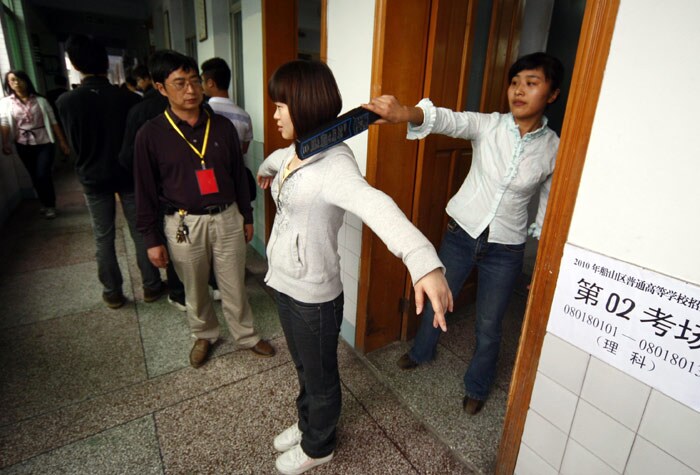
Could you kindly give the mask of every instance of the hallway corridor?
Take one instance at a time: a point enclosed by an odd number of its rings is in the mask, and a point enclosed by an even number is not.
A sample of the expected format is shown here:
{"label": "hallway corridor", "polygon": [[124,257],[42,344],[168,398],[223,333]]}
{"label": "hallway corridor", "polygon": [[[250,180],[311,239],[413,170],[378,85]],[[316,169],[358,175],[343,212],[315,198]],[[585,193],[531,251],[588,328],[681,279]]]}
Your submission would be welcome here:
{"label": "hallway corridor", "polygon": [[[278,348],[277,357],[257,358],[249,351],[236,351],[223,335],[209,363],[197,370],[188,365],[190,341],[184,316],[163,298],[151,304],[144,303],[132,245],[123,219],[118,220],[117,247],[129,303],[116,311],[102,304],[89,217],[79,185],[67,163],[57,164],[58,218],[48,221],[39,214],[37,200],[25,200],[4,225],[0,237],[0,329],[0,474],[185,474],[275,474],[272,438],[295,420],[296,377],[283,338],[272,298],[262,282],[266,262],[253,252],[249,252],[247,288],[260,333]],[[409,404],[381,382],[380,364],[372,366],[380,355],[365,359],[341,342],[339,352],[343,394],[343,410],[338,430],[339,442],[334,461],[309,473],[366,474],[476,474],[464,464],[465,456],[453,453],[438,435],[407,408]],[[396,344],[382,351],[398,352],[407,344]],[[438,390],[433,404],[444,404]],[[477,469],[490,466],[490,462],[472,464]]]}

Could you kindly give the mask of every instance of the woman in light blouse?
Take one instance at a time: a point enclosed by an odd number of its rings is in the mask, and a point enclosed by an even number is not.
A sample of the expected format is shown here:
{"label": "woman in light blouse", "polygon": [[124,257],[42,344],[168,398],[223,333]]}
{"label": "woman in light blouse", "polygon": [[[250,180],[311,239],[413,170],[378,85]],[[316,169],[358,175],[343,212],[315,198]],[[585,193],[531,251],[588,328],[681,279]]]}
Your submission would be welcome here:
{"label": "woman in light blouse", "polygon": [[70,150],[60,126],[48,101],[37,93],[28,75],[23,71],[10,71],[5,76],[4,89],[7,96],[0,100],[0,127],[2,134],[2,148],[5,155],[11,155],[13,141],[18,154],[29,174],[41,204],[41,211],[48,220],[56,216],[56,199],[52,175],[52,168],[54,156],[54,143],[57,139],[63,153],[68,155]]}
{"label": "woman in light blouse", "polygon": [[[465,395],[461,404],[465,412],[473,416],[481,410],[494,383],[502,333],[502,323],[516,282],[522,271],[525,244],[528,233],[539,240],[547,203],[559,140],[555,132],[547,126],[546,108],[558,98],[564,70],[559,59],[545,53],[532,53],[518,59],[509,70],[508,113],[457,112],[436,106],[427,98],[412,106],[402,105],[395,97],[387,95],[374,98],[365,107],[383,117],[378,123],[408,123],[407,139],[421,139],[431,134],[440,134],[471,141],[474,153],[471,168],[463,184],[447,205],[446,211],[450,219],[438,254],[446,267],[446,277],[453,295],[457,296],[473,268],[478,269],[476,309],[476,348],[464,377]],[[432,325],[432,310],[428,304],[412,349],[398,360],[398,366],[406,371],[434,359],[440,333]],[[539,193],[539,207],[533,224],[528,228],[528,203]]]}

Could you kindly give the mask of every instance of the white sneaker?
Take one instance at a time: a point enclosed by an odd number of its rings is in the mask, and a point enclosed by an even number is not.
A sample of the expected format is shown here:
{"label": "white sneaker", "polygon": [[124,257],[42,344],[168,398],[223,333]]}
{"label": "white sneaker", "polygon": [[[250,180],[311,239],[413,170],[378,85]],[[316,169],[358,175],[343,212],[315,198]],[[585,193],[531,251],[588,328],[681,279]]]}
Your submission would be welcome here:
{"label": "white sneaker", "polygon": [[296,446],[282,454],[276,459],[276,469],[281,473],[285,475],[299,475],[314,467],[321,465],[330,461],[333,457],[333,453],[321,458],[312,458],[306,455],[300,445],[296,445]]}
{"label": "white sneaker", "polygon": [[169,296],[167,300],[169,304],[170,304],[180,311],[184,312],[187,310],[186,306],[179,302],[173,299]]}
{"label": "white sneaker", "polygon": [[46,219],[54,219],[56,216],[56,212],[55,208],[46,208],[44,215]]}
{"label": "white sneaker", "polygon": [[212,299],[215,301],[220,301],[222,300],[220,291],[217,289],[212,291]]}
{"label": "white sneaker", "polygon": [[276,436],[273,442],[274,447],[276,451],[281,452],[285,452],[301,442],[302,438],[302,433],[298,427],[298,422],[297,422]]}

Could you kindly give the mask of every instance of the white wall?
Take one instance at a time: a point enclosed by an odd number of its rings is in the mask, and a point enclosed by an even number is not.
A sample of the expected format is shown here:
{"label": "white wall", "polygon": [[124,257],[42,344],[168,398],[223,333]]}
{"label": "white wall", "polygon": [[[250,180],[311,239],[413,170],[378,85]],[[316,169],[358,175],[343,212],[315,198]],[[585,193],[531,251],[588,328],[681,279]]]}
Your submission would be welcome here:
{"label": "white wall", "polygon": [[[263,76],[262,14],[261,0],[243,0],[241,6],[243,45],[243,70],[245,94],[245,109],[251,117],[254,137],[246,156],[247,166],[255,173],[265,157],[263,149],[264,139],[264,112],[263,107],[267,81]],[[264,233],[265,221],[263,193],[259,192],[254,207],[255,236],[251,244],[261,255],[265,255]]]}
{"label": "white wall", "polygon": [[569,238],[572,243],[700,285],[700,264],[700,251],[696,238],[700,232],[697,207],[700,202],[700,187],[696,184],[700,173],[700,142],[697,138],[697,114],[700,107],[700,97],[695,91],[700,77],[700,62],[696,58],[700,35],[696,20],[700,12],[700,3],[694,0],[677,0],[672,7],[652,0],[635,1],[624,0],[621,6],[578,197]]}
{"label": "white wall", "polygon": [[[693,283],[700,284],[700,248],[697,244],[700,224],[697,218],[700,192],[696,177],[700,176],[700,149],[695,122],[700,103],[695,87],[700,76],[700,61],[696,60],[700,34],[695,20],[700,16],[700,4],[695,0],[676,0],[672,5],[654,0],[622,0],[619,11],[568,240],[572,244]],[[700,414],[550,334],[546,335],[516,470],[519,474],[573,473],[700,474]]]}
{"label": "white wall", "polygon": [[207,40],[197,42],[197,51],[198,59],[200,64],[208,59],[215,57],[220,57],[231,63],[230,12],[229,2],[220,0],[206,0],[207,36]]}
{"label": "white wall", "polygon": [[[334,74],[343,98],[343,112],[352,109],[369,100],[370,94],[375,4],[374,0],[357,0],[350,2],[343,0],[328,0],[327,15],[327,29],[328,33],[327,62]],[[362,222],[356,216],[346,213],[345,222],[340,231],[339,238],[339,249],[345,298],[345,313],[341,334],[350,344],[354,344],[359,276]],[[347,141],[354,154],[362,173],[366,174],[367,152],[367,133],[363,133]]]}

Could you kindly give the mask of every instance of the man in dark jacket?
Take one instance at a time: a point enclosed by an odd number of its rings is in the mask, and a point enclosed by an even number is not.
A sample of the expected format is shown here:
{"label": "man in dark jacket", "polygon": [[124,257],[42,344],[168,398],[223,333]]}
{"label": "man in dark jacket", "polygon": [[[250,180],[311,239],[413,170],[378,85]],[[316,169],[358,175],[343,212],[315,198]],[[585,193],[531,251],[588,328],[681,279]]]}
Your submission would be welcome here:
{"label": "man in dark jacket", "polygon": [[122,143],[126,116],[130,108],[140,100],[138,96],[125,93],[107,80],[108,58],[105,48],[94,40],[82,35],[74,35],[67,41],[66,50],[73,66],[81,73],[82,79],[80,86],[62,95],[57,102],[59,114],[72,148],[77,154],[75,168],[83,188],[95,235],[98,275],[103,287],[103,299],[107,306],[114,309],[121,307],[126,301],[122,289],[123,279],[118,263],[115,248],[115,229],[116,203],[115,194],[119,195],[123,211],[135,245],[138,265],[141,272],[145,302],[156,301],[167,289],[161,280],[159,270],[149,262],[142,237],[135,227],[135,202],[133,178],[130,173],[119,164],[118,156]]}
{"label": "man in dark jacket", "polygon": [[[143,99],[131,108],[127,116],[123,142],[119,156],[120,164],[133,175],[134,163],[134,143],[137,132],[149,120],[163,113],[168,106],[168,99],[161,94],[153,87],[152,80],[148,67],[140,65],[133,69],[132,73],[136,80],[137,85],[143,92]],[[170,261],[166,268],[169,292],[168,302],[181,311],[186,311],[184,286]],[[165,50],[155,52],[150,58],[149,63],[158,62],[160,56],[169,52]]]}

